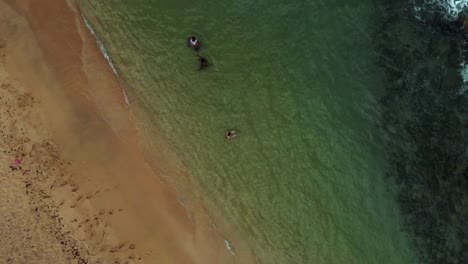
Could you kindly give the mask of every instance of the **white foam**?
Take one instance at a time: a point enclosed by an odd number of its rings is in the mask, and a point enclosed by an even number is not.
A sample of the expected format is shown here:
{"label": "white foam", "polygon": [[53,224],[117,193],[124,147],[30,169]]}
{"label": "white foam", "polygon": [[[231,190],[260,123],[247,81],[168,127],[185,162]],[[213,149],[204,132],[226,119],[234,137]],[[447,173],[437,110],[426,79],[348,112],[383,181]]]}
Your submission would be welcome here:
{"label": "white foam", "polygon": [[130,104],[129,99],[124,89],[122,88],[123,93],[124,95],[124,99],[127,105],[129,105]]}
{"label": "white foam", "polygon": [[116,69],[113,63],[111,58],[108,53],[107,50],[104,45],[97,36],[94,30],[91,26],[87,19],[83,17],[85,23],[87,27],[95,38],[98,44],[103,55],[106,59],[114,72],[118,77],[118,74]]}
{"label": "white foam", "polygon": [[445,17],[448,19],[453,20],[457,19],[460,14],[464,11],[468,9],[468,0],[425,0],[423,6],[422,4],[423,8],[427,5],[429,6],[434,5],[440,7],[445,13]]}
{"label": "white foam", "polygon": [[227,248],[233,256],[234,254],[235,256],[235,252],[234,249],[231,244],[228,240],[225,240],[225,243]]}
{"label": "white foam", "polygon": [[461,86],[457,94],[459,95],[463,95],[467,90],[468,92],[468,64],[467,64],[464,62],[460,64],[460,75],[462,78],[464,84]]}
{"label": "white foam", "polygon": [[468,83],[468,64],[464,63],[463,63],[459,66],[461,66],[460,74],[464,83]]}
{"label": "white foam", "polygon": [[[115,67],[109,54],[108,54],[107,50],[102,42],[98,37],[91,25],[86,18],[82,15],[82,17],[84,21],[86,26],[89,30],[96,40],[103,56],[105,57],[109,64],[111,68],[118,78],[120,79],[119,75]],[[126,104],[129,105],[129,99],[124,89],[122,87],[122,90]]]}

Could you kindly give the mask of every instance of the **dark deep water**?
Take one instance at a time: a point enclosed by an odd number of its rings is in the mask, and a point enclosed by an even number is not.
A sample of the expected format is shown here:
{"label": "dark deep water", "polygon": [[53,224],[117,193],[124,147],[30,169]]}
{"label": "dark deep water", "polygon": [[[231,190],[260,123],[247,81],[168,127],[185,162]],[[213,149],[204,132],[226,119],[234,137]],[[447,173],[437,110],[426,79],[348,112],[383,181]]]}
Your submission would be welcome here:
{"label": "dark deep water", "polygon": [[465,84],[461,75],[461,65],[468,60],[467,33],[463,27],[463,16],[468,14],[460,14],[460,19],[448,19],[446,10],[435,4],[423,4],[428,1],[410,1],[393,0],[381,5],[382,25],[375,39],[381,56],[380,64],[386,75],[385,94],[380,100],[385,109],[381,130],[389,137],[385,144],[402,143],[387,147],[391,150],[388,154],[392,167],[386,172],[388,180],[395,181],[399,187],[398,200],[405,221],[405,231],[409,234],[418,255],[419,263],[432,263],[443,264],[468,263],[468,97],[463,88]]}

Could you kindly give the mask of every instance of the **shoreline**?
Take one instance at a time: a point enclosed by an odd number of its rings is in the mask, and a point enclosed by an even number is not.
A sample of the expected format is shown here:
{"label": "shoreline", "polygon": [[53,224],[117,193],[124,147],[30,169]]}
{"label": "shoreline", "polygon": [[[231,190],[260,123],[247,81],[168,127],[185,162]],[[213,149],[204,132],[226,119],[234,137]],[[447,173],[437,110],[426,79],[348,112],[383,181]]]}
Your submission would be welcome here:
{"label": "shoreline", "polygon": [[[87,19],[77,3],[77,11],[99,47],[101,54],[106,60],[115,74],[121,86],[127,104],[134,118],[140,121],[144,120],[145,123],[136,124],[139,135],[146,142],[152,141],[150,145],[141,146],[141,150],[144,154],[146,161],[153,170],[158,171],[159,177],[174,190],[177,196],[176,200],[187,212],[190,221],[197,221],[193,215],[193,210],[198,211],[198,221],[209,223],[210,227],[213,227],[218,237],[222,238],[223,243],[231,255],[235,256],[239,250],[242,256],[249,256],[242,260],[246,263],[258,263],[258,258],[253,251],[230,225],[225,223],[223,216],[212,207],[210,211],[207,207],[207,203],[203,200],[208,198],[202,194],[198,185],[186,171],[185,167],[167,143],[165,137],[160,135],[160,131],[149,123],[150,118],[140,106],[136,103],[136,99],[132,99],[132,104],[129,103],[128,95],[132,92],[129,87],[125,84],[125,80],[120,76],[105,45],[96,32],[92,25],[92,21]],[[168,167],[169,169],[160,166],[160,160],[165,160],[165,163],[172,163]],[[228,239],[224,234],[230,234]],[[159,149],[155,152],[151,149]],[[158,153],[163,149],[162,153]]]}
{"label": "shoreline", "polygon": [[90,32],[94,37],[101,51],[101,53],[107,61],[109,65],[119,80],[120,84],[121,82],[122,90],[125,100],[126,105],[130,105],[129,99],[119,75],[117,70],[114,65],[112,61],[112,59],[108,53],[106,48],[105,46],[99,38],[89,22],[84,16],[81,10],[77,11],[79,12],[86,26]]}
{"label": "shoreline", "polygon": [[[177,202],[186,210],[191,222],[195,221],[192,210],[198,211],[198,215],[199,221],[205,222],[215,229],[215,233],[222,239],[226,249],[231,255],[235,256],[238,250],[242,252],[252,251],[243,241],[239,236],[232,234],[236,233],[229,224],[220,224],[225,222],[219,213],[215,213],[207,208],[206,204],[203,200],[207,197],[200,193],[198,185],[187,172],[183,164],[179,162],[179,159],[166,142],[164,137],[158,134],[161,133],[149,123],[143,125],[136,124],[139,135],[146,142],[152,141],[153,146],[159,150],[164,149],[163,154],[152,151],[151,147],[147,146],[141,146],[141,150],[144,154],[146,161],[152,169],[157,171],[163,182],[169,185],[171,189],[175,190]],[[130,105],[127,91],[129,88],[119,74],[105,45],[96,32],[91,23],[85,16],[77,3],[77,11],[99,47],[101,54],[106,60],[119,81],[127,104],[131,112],[133,117],[140,121],[144,120],[146,122],[151,119],[141,107],[135,101]],[[240,254],[250,256],[245,259],[246,263],[258,263],[258,256],[242,253]],[[176,163],[165,167],[170,167],[169,169],[162,167],[158,164],[161,160],[165,160],[165,163]],[[174,174],[167,177],[161,175]],[[222,234],[230,234],[229,238]],[[184,177],[183,184],[180,180]],[[237,247],[232,246],[233,242]],[[169,160],[165,159],[169,156]],[[130,94],[131,90],[128,90]]]}
{"label": "shoreline", "polygon": [[[43,142],[46,149],[38,156],[43,157],[53,156],[51,160],[32,159],[24,161],[23,170],[28,166],[42,166],[47,180],[40,182],[41,177],[31,179],[41,196],[25,196],[41,205],[52,204],[51,211],[43,211],[44,219],[60,219],[57,227],[48,226],[45,231],[66,236],[70,243],[62,244],[62,251],[67,252],[70,263],[113,263],[117,261],[124,263],[239,263],[249,263],[252,258],[249,253],[241,253],[233,257],[227,249],[218,230],[213,229],[202,206],[196,206],[190,217],[184,207],[179,204],[176,193],[164,183],[156,171],[146,163],[141,149],[142,141],[141,134],[135,126],[135,119],[119,91],[123,88],[100,52],[99,47],[89,31],[85,30],[84,20],[64,1],[45,0],[40,3],[32,1],[0,1],[2,17],[9,22],[0,28],[7,45],[4,64],[10,79],[17,82],[13,87],[23,87],[38,102],[31,107],[38,116],[33,119],[11,119],[16,123],[34,123],[36,128],[44,130],[41,134],[31,128],[27,131]],[[171,166],[178,165],[177,161],[172,161]],[[58,182],[65,175],[67,180]],[[8,257],[0,253],[0,259]],[[174,157],[165,157],[162,162]],[[34,208],[28,213],[35,214]],[[6,242],[15,244],[15,240]]]}

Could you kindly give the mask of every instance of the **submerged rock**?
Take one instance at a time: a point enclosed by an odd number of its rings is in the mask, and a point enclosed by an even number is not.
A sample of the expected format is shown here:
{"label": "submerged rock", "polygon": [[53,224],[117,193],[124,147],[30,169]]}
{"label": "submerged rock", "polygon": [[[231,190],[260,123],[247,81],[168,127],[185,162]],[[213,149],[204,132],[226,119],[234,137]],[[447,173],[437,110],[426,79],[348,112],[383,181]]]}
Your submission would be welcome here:
{"label": "submerged rock", "polygon": [[454,263],[468,263],[468,255],[465,249],[468,248],[468,227],[464,222],[468,217],[468,126],[468,95],[459,91],[466,85],[461,74],[462,70],[461,66],[468,62],[467,30],[468,22],[467,15],[455,20],[451,14],[447,14],[440,5],[432,5],[427,1],[415,1],[409,2],[396,0],[382,5],[382,25],[377,36],[379,51],[384,59],[379,63],[387,76],[385,95],[380,99],[384,110],[382,125],[382,132],[390,138],[386,143],[390,149],[388,156],[392,166],[387,172],[388,179],[399,184],[398,199],[405,221],[405,228],[412,240],[418,252],[419,263],[433,264]]}

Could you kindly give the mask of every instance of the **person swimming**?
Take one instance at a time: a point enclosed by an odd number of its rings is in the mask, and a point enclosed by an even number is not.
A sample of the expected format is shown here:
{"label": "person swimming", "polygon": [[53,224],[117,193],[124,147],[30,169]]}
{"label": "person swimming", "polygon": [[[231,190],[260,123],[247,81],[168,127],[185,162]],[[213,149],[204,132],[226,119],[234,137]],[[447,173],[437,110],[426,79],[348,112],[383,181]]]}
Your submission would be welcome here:
{"label": "person swimming", "polygon": [[199,70],[201,70],[207,67],[208,67],[208,60],[206,58],[199,55],[197,55],[199,58],[200,63],[200,67]]}
{"label": "person swimming", "polygon": [[199,48],[200,50],[200,45],[201,45],[197,38],[194,36],[189,36],[187,39],[187,46],[191,47],[192,48],[196,51],[198,52]]}
{"label": "person swimming", "polygon": [[225,137],[229,140],[233,138],[237,137],[237,132],[234,130],[227,130],[225,134]]}

